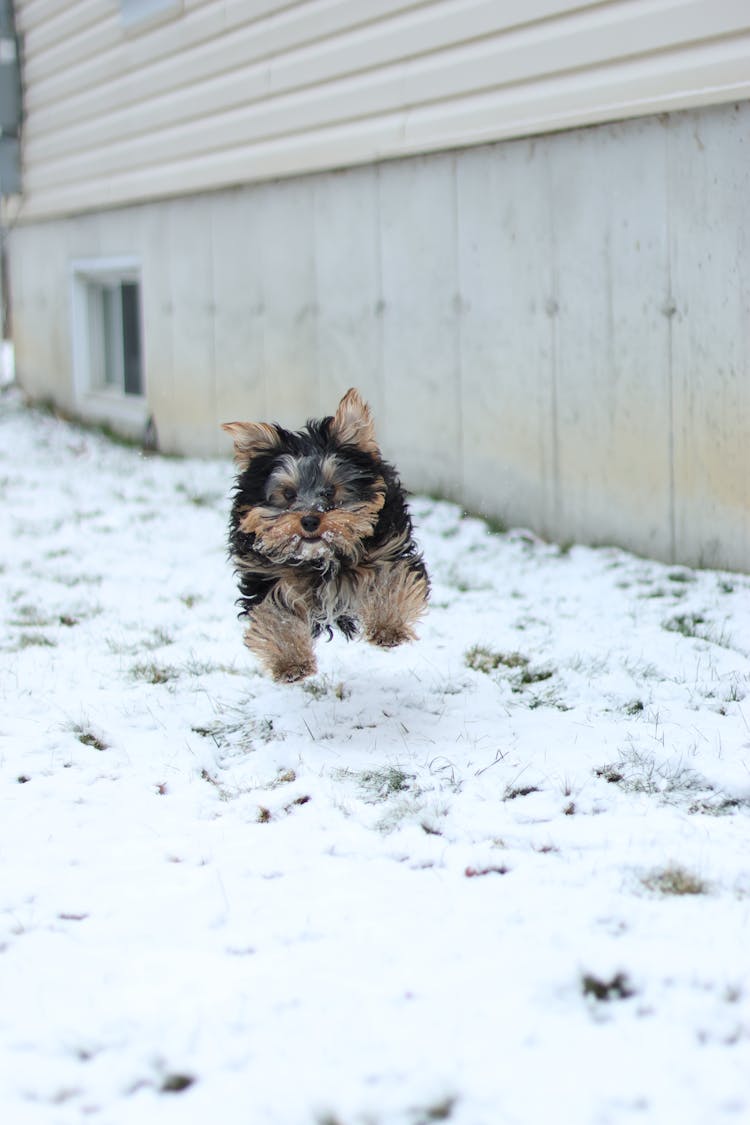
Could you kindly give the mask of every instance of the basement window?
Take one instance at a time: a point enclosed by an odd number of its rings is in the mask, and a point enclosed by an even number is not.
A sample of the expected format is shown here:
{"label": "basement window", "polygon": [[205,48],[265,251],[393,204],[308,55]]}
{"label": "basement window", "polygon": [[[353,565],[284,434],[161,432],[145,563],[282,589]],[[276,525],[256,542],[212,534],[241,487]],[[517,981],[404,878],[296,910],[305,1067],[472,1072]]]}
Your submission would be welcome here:
{"label": "basement window", "polygon": [[143,354],[140,271],[137,263],[129,259],[80,261],[73,264],[72,283],[75,398],[81,412],[98,420],[116,422],[131,419],[136,426],[141,425],[146,415],[145,384]]}

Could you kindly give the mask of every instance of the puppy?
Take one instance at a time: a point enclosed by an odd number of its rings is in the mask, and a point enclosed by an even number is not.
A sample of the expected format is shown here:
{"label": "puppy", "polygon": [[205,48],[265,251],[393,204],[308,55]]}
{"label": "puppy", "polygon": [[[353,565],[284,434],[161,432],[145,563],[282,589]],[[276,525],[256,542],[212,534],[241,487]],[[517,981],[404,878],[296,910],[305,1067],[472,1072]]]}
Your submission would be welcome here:
{"label": "puppy", "polygon": [[297,433],[272,424],[232,422],[222,426],[233,438],[238,471],[230,520],[229,551],[239,581],[241,613],[248,619],[244,642],[277,681],[294,682],[316,672],[313,642],[322,632],[337,628],[349,639],[361,634],[370,643],[388,649],[415,638],[414,625],[425,611],[430,587],[426,569],[414,539],[405,493],[394,467],[382,458],[375,436],[371,410],[354,387],[343,396],[334,415],[311,421]]}

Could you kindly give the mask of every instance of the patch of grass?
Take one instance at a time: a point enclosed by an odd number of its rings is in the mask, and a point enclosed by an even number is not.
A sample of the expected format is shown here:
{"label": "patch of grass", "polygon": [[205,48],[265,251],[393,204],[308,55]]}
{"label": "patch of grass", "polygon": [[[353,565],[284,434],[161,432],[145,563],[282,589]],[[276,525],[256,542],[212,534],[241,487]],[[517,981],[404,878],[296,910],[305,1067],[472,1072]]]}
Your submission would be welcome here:
{"label": "patch of grass", "polygon": [[[144,449],[143,440],[120,432],[106,422],[91,422],[77,414],[55,403],[53,398],[46,397],[35,399],[27,397],[27,405],[30,410],[53,417],[74,427],[82,434],[87,433],[99,434],[113,445],[120,445],[125,449]],[[170,457],[174,454],[162,453],[162,457]]]}
{"label": "patch of grass", "polygon": [[695,613],[685,613],[679,614],[663,622],[663,628],[668,631],[672,632],[676,632],[685,637],[701,637],[700,627],[705,626],[705,619],[702,615]]}
{"label": "patch of grass", "polygon": [[487,529],[487,532],[492,535],[506,535],[509,529],[507,522],[498,517],[487,516],[483,516],[482,519]]}
{"label": "patch of grass", "polygon": [[15,647],[19,650],[23,650],[32,647],[48,647],[46,648],[56,647],[56,642],[43,634],[39,633],[22,633],[18,638]]}
{"label": "patch of grass", "polygon": [[642,599],[660,599],[671,595],[672,592],[666,590],[660,586],[656,586],[644,590],[638,593],[638,597]]}
{"label": "patch of grass", "polygon": [[545,681],[551,678],[554,674],[553,670],[548,668],[540,668],[534,669],[529,667],[525,667],[514,677],[515,683],[521,687]]}
{"label": "patch of grass", "polygon": [[[488,675],[499,670],[507,671],[507,679],[512,691],[517,695],[529,686],[547,681],[553,677],[555,671],[548,667],[538,666],[533,668],[528,657],[517,651],[506,652],[495,650],[486,645],[476,644],[465,653],[464,662],[470,669]],[[558,706],[557,699],[540,697],[528,704],[532,708],[546,704]],[[564,705],[560,705],[560,709],[567,710]]]}
{"label": "patch of grass", "polygon": [[403,792],[410,789],[410,784],[415,778],[415,774],[409,774],[397,766],[389,766],[382,769],[360,771],[356,776],[360,784],[374,800],[385,800],[394,794]]}
{"label": "patch of grass", "polygon": [[15,608],[14,616],[8,620],[8,624],[15,627],[34,628],[48,627],[56,623],[58,619],[55,615],[51,615],[41,613],[36,605],[24,604]]}
{"label": "patch of grass", "polygon": [[661,678],[660,671],[655,664],[644,661],[625,659],[623,662],[623,667],[634,680],[645,681],[650,681]]}
{"label": "patch of grass", "polygon": [[454,589],[460,593],[473,593],[486,592],[492,589],[490,582],[482,581],[464,573],[458,565],[454,563],[449,567],[446,577],[447,583]]}
{"label": "patch of grass", "polygon": [[183,1092],[195,1083],[195,1078],[190,1075],[179,1073],[172,1073],[164,1076],[159,1089],[161,1093],[179,1093]]}
{"label": "patch of grass", "polygon": [[527,706],[530,711],[538,709],[542,707],[552,707],[561,712],[566,712],[572,709],[570,705],[566,704],[553,689],[546,693],[534,695],[529,698]]}
{"label": "patch of grass", "polygon": [[700,613],[685,613],[676,615],[664,621],[661,626],[667,631],[678,633],[687,638],[700,639],[724,648],[732,648],[732,639],[726,628],[718,626],[710,622]]}
{"label": "patch of grass", "polygon": [[300,686],[305,693],[317,700],[324,698],[329,694],[333,694],[339,701],[348,698],[350,692],[341,681],[335,684],[326,677],[322,676],[305,680]]}
{"label": "patch of grass", "polygon": [[408,791],[414,795],[418,795],[419,790],[414,790],[412,784],[416,778],[416,774],[408,773],[399,766],[395,765],[374,769],[368,769],[356,771],[344,768],[333,771],[333,776],[342,779],[353,779],[363,791],[365,801],[369,803],[377,803],[386,801],[390,798]]}
{"label": "patch of grass", "polygon": [[733,675],[730,680],[729,685],[723,697],[725,702],[741,702],[745,699],[746,693],[745,689],[741,686],[737,677]]}
{"label": "patch of grass", "polygon": [[666,896],[700,895],[708,893],[710,889],[709,884],[699,876],[691,872],[679,864],[670,864],[662,868],[656,869],[641,877],[641,882],[646,889]]}
{"label": "patch of grass", "polygon": [[103,751],[109,748],[107,744],[97,735],[92,730],[81,727],[74,727],[73,731],[79,742],[86,746],[92,747],[98,751]]}
{"label": "patch of grass", "polygon": [[504,865],[493,865],[479,868],[471,866],[467,866],[464,871],[465,877],[470,878],[482,877],[491,874],[495,874],[504,875],[508,873],[510,869]]}
{"label": "patch of grass", "polygon": [[219,780],[204,768],[200,774],[201,779],[205,781],[216,789],[219,799],[226,802],[230,801],[239,795],[238,792],[232,793],[225,787],[221,784]]}
{"label": "patch of grass", "polygon": [[501,667],[514,670],[518,669],[527,670],[530,659],[517,652],[504,653],[494,650],[484,645],[478,644],[466,651],[464,659],[466,666],[473,670],[487,674]]}
{"label": "patch of grass", "polygon": [[690,584],[696,582],[696,577],[692,572],[685,570],[675,570],[667,574],[667,579],[673,583],[684,584]]}
{"label": "patch of grass", "polygon": [[658,764],[653,756],[634,747],[619,752],[619,761],[605,764],[594,770],[595,775],[612,784],[617,784],[624,792],[637,793],[660,797],[664,802],[673,804],[692,793],[712,791],[712,786],[698,774],[680,763],[664,762]]}
{"label": "patch of grass", "polygon": [[248,718],[250,699],[246,705],[227,708],[227,718],[219,718],[207,724],[192,726],[192,731],[202,737],[211,738],[219,749],[230,749],[243,755],[254,750],[254,741],[269,742],[276,739],[283,740],[285,736],[283,732],[277,733],[272,718],[253,720]]}
{"label": "patch of grass", "polygon": [[643,712],[645,705],[640,699],[635,699],[624,705],[623,710],[627,715],[634,716]]}
{"label": "patch of grass", "polygon": [[442,1121],[448,1121],[452,1116],[457,1102],[457,1098],[450,1095],[431,1105],[418,1110],[415,1117],[413,1125],[427,1125],[431,1122]]}
{"label": "patch of grass", "polygon": [[176,484],[176,491],[184,496],[186,500],[194,506],[200,508],[215,508],[222,504],[224,498],[219,492],[203,492],[191,490],[183,483]]}
{"label": "patch of grass", "polygon": [[731,814],[737,810],[748,806],[748,802],[738,798],[719,795],[692,802],[688,808],[688,813],[716,816],[721,816]]}
{"label": "patch of grass", "polygon": [[59,574],[55,576],[54,581],[69,588],[73,588],[79,586],[91,587],[102,583],[103,579],[102,575],[92,574],[79,574],[69,575]]}
{"label": "patch of grass", "polygon": [[162,665],[157,665],[155,662],[134,664],[130,674],[132,678],[136,680],[141,680],[153,684],[163,684],[175,680],[179,678],[179,671],[172,666]]}
{"label": "patch of grass", "polygon": [[141,647],[146,650],[153,650],[173,644],[174,640],[173,636],[164,628],[154,629],[150,637],[141,642]]}
{"label": "patch of grass", "polygon": [[615,766],[611,764],[607,764],[594,770],[595,776],[602,779],[611,784],[619,784],[625,781],[625,774]]}
{"label": "patch of grass", "polygon": [[273,789],[283,785],[289,784],[293,782],[297,779],[297,775],[294,769],[288,768],[290,769],[280,769],[275,778],[265,787],[269,789]]}
{"label": "patch of grass", "polygon": [[619,999],[628,999],[635,995],[636,991],[626,974],[622,972],[618,972],[608,979],[589,973],[581,974],[581,989],[584,996],[599,1002],[608,1002]]}
{"label": "patch of grass", "polygon": [[199,677],[216,673],[221,673],[229,675],[236,675],[241,674],[235,664],[216,663],[209,661],[200,660],[193,656],[185,662],[182,667],[184,672],[191,676]]}
{"label": "patch of grass", "polygon": [[539,786],[529,785],[527,786],[507,786],[503,795],[503,800],[508,801],[527,796],[534,793],[540,792]]}
{"label": "patch of grass", "polygon": [[634,749],[621,752],[618,762],[607,763],[593,771],[596,777],[619,787],[626,793],[638,793],[659,798],[663,803],[671,805],[682,805],[692,814],[721,816],[749,806],[750,802],[732,796],[718,790],[699,774],[679,763],[657,763],[653,757]]}

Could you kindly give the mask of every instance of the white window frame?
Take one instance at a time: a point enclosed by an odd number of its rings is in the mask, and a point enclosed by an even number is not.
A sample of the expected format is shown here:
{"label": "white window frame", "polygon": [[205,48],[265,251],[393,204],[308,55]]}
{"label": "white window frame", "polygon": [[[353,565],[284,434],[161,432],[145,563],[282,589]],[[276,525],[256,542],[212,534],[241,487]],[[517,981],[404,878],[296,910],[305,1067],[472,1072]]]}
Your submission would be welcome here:
{"label": "white window frame", "polygon": [[[93,343],[104,330],[99,315],[92,305],[92,286],[115,286],[123,282],[137,283],[141,295],[141,272],[139,259],[126,257],[79,259],[70,264],[74,402],[81,415],[93,421],[119,425],[135,433],[141,432],[147,423],[149,414],[145,390],[145,378],[143,320],[141,316],[141,378],[144,392],[140,394],[124,393],[121,369],[119,385],[107,385],[98,379],[92,363]],[[112,323],[116,332],[122,337],[121,311],[115,306]]]}

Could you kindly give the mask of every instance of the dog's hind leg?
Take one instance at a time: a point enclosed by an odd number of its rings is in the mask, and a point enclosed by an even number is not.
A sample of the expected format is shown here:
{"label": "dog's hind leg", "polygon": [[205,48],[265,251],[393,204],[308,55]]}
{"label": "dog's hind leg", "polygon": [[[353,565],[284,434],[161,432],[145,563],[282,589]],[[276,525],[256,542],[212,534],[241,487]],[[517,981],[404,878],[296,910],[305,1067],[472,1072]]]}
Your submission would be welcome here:
{"label": "dog's hind leg", "polygon": [[294,682],[315,673],[317,666],[313,649],[311,633],[306,620],[275,603],[270,598],[250,611],[250,622],[244,634],[244,643],[259,659],[276,681],[283,682]]}
{"label": "dog's hind leg", "polygon": [[403,560],[392,563],[383,563],[368,573],[361,589],[359,599],[359,614],[365,637],[371,643],[388,649],[417,638],[414,626],[426,610],[429,587],[426,574],[422,566]]}

